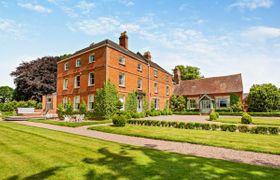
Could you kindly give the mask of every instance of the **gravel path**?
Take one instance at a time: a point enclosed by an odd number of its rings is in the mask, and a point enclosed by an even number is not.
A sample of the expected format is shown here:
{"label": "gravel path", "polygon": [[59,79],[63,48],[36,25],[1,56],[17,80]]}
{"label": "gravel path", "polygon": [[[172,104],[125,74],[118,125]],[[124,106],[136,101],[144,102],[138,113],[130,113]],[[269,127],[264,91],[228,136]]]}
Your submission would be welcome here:
{"label": "gravel path", "polygon": [[242,151],[234,150],[223,148],[201,145],[186,143],[166,141],[160,140],[156,140],[145,138],[134,137],[122,135],[113,134],[90,130],[86,129],[90,126],[77,127],[77,128],[66,127],[33,122],[23,121],[14,121],[16,123],[43,128],[59,131],[80,135],[100,139],[120,143],[151,148],[172,152],[210,158],[221,159],[225,160],[245,163],[266,166],[271,167],[280,168],[280,155],[275,155],[263,153],[258,153],[246,151]]}

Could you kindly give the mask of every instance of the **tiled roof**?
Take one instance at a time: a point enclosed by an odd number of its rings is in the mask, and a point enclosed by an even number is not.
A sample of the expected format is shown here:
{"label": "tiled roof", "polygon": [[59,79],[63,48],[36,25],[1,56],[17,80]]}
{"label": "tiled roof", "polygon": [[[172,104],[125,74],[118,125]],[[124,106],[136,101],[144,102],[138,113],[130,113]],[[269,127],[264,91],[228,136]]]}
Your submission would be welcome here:
{"label": "tiled roof", "polygon": [[149,61],[151,66],[152,67],[153,67],[169,74],[171,74],[170,73],[161,67],[157,64],[155,63],[144,58],[142,54],[138,52],[139,53],[135,53],[127,49],[112,41],[108,39],[107,39],[95,44],[93,44],[83,49],[77,51],[69,57],[65,59],[63,59],[63,61],[67,59],[69,59],[81,53],[85,52],[89,50],[103,45],[106,44],[117,50],[142,62],[147,64],[148,62]]}
{"label": "tiled roof", "polygon": [[241,74],[236,74],[232,75],[224,76],[205,78],[197,80],[182,80],[179,84],[175,85],[174,90],[174,95],[178,95],[177,96],[181,95],[188,96],[192,95],[213,94],[232,93],[243,92],[243,87]]}

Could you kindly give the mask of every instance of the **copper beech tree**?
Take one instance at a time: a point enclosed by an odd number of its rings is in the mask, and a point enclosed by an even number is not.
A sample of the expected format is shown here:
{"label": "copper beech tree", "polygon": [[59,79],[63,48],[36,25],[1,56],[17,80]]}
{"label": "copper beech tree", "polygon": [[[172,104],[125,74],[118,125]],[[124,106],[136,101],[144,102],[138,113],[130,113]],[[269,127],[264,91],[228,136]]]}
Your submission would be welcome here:
{"label": "copper beech tree", "polygon": [[56,92],[57,65],[57,61],[61,58],[57,57],[53,57],[48,56],[27,62],[23,62],[10,74],[14,77],[15,89],[15,100],[28,100],[32,99],[40,102],[43,95],[50,94]]}

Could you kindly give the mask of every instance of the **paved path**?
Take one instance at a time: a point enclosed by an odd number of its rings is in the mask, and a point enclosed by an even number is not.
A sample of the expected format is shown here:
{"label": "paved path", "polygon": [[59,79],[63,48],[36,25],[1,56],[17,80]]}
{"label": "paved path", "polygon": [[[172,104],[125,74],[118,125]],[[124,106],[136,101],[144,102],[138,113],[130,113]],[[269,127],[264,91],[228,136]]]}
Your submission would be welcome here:
{"label": "paved path", "polygon": [[156,140],[145,138],[134,137],[122,135],[113,134],[90,130],[86,129],[90,126],[79,127],[75,128],[52,125],[47,124],[24,121],[17,121],[16,123],[44,128],[75,134],[109,141],[126,144],[137,146],[147,147],[156,149],[161,150],[183,154],[194,155],[202,157],[212,158],[245,163],[280,168],[280,155],[275,155],[263,153],[258,153],[246,151],[242,151],[234,150],[223,148],[201,145],[186,143],[166,141],[160,140]]}

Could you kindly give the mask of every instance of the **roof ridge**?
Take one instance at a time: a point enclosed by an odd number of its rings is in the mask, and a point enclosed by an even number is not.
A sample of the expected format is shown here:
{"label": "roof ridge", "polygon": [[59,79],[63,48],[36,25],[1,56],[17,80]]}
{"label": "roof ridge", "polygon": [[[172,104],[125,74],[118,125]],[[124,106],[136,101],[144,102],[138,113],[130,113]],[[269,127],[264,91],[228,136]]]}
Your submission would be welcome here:
{"label": "roof ridge", "polygon": [[183,81],[193,81],[204,80],[217,78],[221,78],[235,76],[241,75],[241,73],[237,73],[237,74],[226,75],[220,76],[216,76],[203,78],[199,79],[185,80],[180,80]]}

